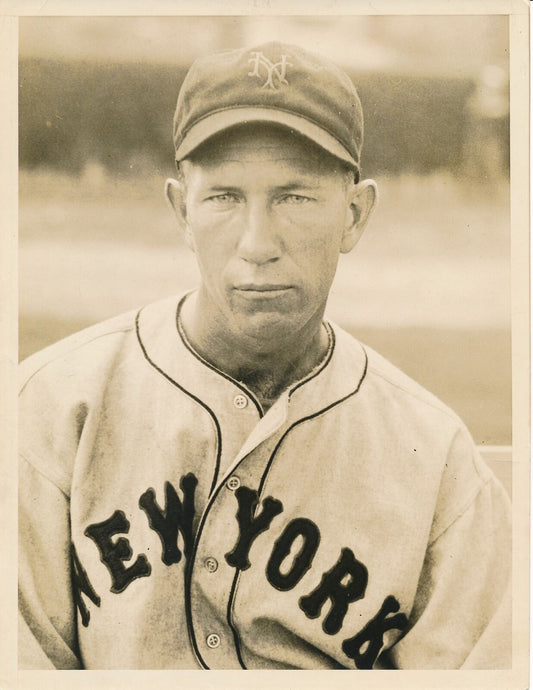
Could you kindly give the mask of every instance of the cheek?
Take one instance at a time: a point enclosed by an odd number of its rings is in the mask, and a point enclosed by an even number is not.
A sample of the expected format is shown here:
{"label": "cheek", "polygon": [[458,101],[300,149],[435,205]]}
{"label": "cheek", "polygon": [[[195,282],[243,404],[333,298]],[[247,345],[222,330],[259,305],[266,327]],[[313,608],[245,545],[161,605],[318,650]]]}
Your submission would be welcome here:
{"label": "cheek", "polygon": [[224,243],[217,241],[209,241],[208,237],[196,238],[195,256],[199,266],[203,281],[207,283],[213,284],[217,283],[224,272],[230,257],[230,252],[224,247]]}
{"label": "cheek", "polygon": [[301,225],[298,232],[289,230],[286,234],[286,245],[294,261],[304,269],[318,271],[320,276],[324,272],[329,275],[335,269],[340,251],[342,236],[342,227],[337,218],[321,218],[314,218]]}
{"label": "cheek", "polygon": [[189,223],[189,228],[198,262],[203,266],[208,266],[212,268],[224,265],[233,251],[234,239],[228,229],[223,223],[212,221],[202,222],[202,218],[190,218]]}

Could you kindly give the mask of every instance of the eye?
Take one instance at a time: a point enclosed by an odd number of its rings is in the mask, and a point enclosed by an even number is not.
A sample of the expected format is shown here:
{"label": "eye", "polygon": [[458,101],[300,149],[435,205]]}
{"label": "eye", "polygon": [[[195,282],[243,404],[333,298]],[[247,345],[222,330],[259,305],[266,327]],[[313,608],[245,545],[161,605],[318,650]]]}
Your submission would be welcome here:
{"label": "eye", "polygon": [[206,201],[215,204],[222,205],[226,205],[238,202],[239,200],[236,194],[230,192],[226,192],[207,197]]}
{"label": "eye", "polygon": [[306,196],[297,194],[287,194],[280,199],[280,202],[292,205],[303,205],[314,200],[310,197]]}

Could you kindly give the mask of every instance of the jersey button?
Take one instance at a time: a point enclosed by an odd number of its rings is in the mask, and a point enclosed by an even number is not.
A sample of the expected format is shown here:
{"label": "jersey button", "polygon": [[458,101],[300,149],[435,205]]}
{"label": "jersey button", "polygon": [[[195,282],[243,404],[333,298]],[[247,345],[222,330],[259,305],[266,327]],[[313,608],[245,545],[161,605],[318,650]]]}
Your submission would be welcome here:
{"label": "jersey button", "polygon": [[210,573],[214,573],[218,568],[218,563],[216,559],[212,557],[207,557],[209,558],[206,558],[204,563],[206,568]]}
{"label": "jersey button", "polygon": [[239,394],[234,397],[233,403],[234,405],[237,409],[242,409],[246,407],[248,404],[248,400],[244,395],[240,394]]}
{"label": "jersey button", "polygon": [[219,647],[221,641],[219,635],[215,633],[212,633],[207,636],[206,641],[208,647],[212,649]]}
{"label": "jersey button", "polygon": [[239,477],[238,477],[234,475],[230,477],[227,481],[226,486],[230,491],[234,491],[238,489],[240,487],[241,483]]}

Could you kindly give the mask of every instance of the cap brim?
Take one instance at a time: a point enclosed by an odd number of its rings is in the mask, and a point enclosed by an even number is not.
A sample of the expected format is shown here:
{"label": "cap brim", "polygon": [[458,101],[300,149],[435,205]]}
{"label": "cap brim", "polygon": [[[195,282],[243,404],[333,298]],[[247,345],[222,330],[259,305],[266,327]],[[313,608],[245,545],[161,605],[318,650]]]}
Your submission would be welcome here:
{"label": "cap brim", "polygon": [[230,127],[251,122],[266,122],[279,124],[294,130],[313,141],[318,145],[333,155],[358,169],[358,164],[344,146],[335,138],[323,129],[306,119],[288,112],[266,108],[234,108],[212,113],[198,122],[189,130],[176,150],[176,160],[179,162],[210,137]]}

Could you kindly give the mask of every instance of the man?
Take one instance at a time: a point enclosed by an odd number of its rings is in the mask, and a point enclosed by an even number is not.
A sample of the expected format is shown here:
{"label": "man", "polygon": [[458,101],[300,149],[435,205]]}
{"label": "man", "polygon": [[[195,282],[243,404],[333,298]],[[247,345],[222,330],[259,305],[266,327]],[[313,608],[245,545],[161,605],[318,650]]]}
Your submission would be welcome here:
{"label": "man", "polygon": [[196,291],[147,306],[69,338],[26,361],[21,394],[20,558],[21,666],[37,668],[187,668],[240,669],[501,668],[509,665],[508,590],[510,562],[509,505],[504,491],[480,459],[469,434],[454,413],[378,355],[323,318],[339,254],[352,250],[360,237],[376,199],[376,183],[360,179],[362,112],[357,93],[346,75],[330,63],[294,46],[271,43],[249,50],[231,51],[196,61],[181,88],[173,127],[179,179],[166,181],[167,195],[201,270],[201,284]]}

